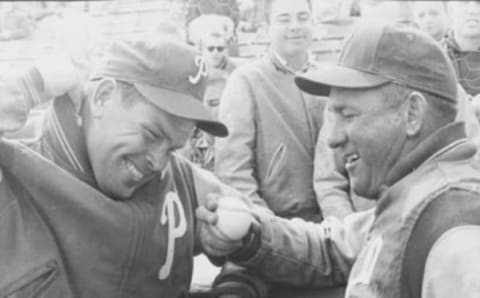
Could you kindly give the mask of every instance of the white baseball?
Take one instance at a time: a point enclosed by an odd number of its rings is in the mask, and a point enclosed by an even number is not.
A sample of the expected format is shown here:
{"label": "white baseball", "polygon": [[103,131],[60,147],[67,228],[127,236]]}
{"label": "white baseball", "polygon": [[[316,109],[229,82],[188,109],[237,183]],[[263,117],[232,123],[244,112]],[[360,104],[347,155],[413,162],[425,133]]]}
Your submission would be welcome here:
{"label": "white baseball", "polygon": [[217,220],[216,227],[222,236],[229,240],[240,240],[246,235],[252,222],[253,218],[246,204],[238,198],[232,197],[222,197],[218,199]]}

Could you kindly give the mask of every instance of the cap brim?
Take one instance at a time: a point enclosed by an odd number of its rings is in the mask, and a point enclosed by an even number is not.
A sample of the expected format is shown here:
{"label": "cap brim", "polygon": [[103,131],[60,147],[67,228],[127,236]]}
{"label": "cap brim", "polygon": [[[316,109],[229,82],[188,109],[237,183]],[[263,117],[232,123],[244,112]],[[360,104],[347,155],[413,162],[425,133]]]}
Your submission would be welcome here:
{"label": "cap brim", "polygon": [[153,104],[159,108],[173,115],[192,120],[196,122],[197,127],[217,137],[224,137],[228,135],[228,129],[224,124],[218,121],[215,121],[208,111],[199,100],[192,96],[171,90],[140,83],[134,83],[135,86],[139,92]]}
{"label": "cap brim", "polygon": [[374,74],[334,64],[321,63],[313,70],[295,76],[295,82],[300,89],[311,94],[323,96],[328,96],[332,87],[343,88],[370,88],[384,85],[392,80]]}

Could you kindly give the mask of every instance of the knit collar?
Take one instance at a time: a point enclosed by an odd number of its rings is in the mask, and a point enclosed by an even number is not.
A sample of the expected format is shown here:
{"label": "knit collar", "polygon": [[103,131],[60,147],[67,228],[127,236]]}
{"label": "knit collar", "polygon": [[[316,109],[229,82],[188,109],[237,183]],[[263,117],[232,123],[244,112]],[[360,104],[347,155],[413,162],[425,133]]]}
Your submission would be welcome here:
{"label": "knit collar", "polygon": [[[280,71],[284,73],[288,73],[293,74],[297,72],[290,67],[285,59],[277,52],[276,52],[271,46],[269,51],[272,62],[274,65],[277,71]],[[307,56],[304,65],[301,67],[300,72],[304,72],[311,68],[314,64],[313,56],[310,52],[306,52]]]}
{"label": "knit collar", "polygon": [[83,181],[95,187],[96,183],[89,159],[83,131],[81,125],[77,120],[79,116],[75,112],[72,100],[66,94],[53,100],[52,108],[47,116],[43,134],[45,138],[45,146],[51,155],[54,162]]}

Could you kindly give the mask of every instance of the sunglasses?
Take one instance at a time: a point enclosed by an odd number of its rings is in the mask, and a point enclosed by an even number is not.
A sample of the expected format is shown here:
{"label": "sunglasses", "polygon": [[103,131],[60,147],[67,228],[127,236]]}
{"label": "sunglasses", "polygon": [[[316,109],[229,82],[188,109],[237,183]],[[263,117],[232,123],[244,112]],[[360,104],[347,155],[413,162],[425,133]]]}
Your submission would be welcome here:
{"label": "sunglasses", "polygon": [[210,52],[213,52],[216,48],[216,51],[220,53],[224,51],[225,50],[225,46],[209,46],[208,48],[207,46],[207,50]]}

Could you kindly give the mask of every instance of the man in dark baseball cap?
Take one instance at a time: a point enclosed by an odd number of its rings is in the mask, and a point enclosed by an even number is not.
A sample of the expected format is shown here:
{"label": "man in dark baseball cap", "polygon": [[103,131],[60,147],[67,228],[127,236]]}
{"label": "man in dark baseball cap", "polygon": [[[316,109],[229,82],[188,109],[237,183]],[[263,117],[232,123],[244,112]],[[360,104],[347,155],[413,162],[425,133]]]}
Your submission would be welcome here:
{"label": "man in dark baseball cap", "polygon": [[[106,49],[85,86],[85,95],[75,102],[68,93],[55,97],[47,110],[41,134],[32,142],[0,140],[0,296],[88,297],[187,297],[189,292],[193,266],[193,255],[202,250],[195,231],[199,226],[194,217],[195,208],[203,204],[206,194],[211,192],[242,197],[239,193],[222,184],[211,174],[197,168],[173,152],[185,144],[196,126],[216,136],[225,136],[229,132],[223,124],[212,119],[201,103],[205,86],[207,70],[200,54],[170,34],[162,37],[140,36],[133,39],[115,41]],[[47,89],[68,91],[75,73],[64,71],[55,75],[52,68],[45,65],[30,70],[26,76],[10,84],[1,81],[0,90],[2,94],[0,132],[16,128],[24,121],[30,108],[46,100]]]}
{"label": "man in dark baseball cap", "polygon": [[465,123],[456,121],[457,105],[457,85],[453,68],[449,59],[433,38],[417,30],[403,26],[371,22],[359,24],[345,43],[338,61],[335,65],[320,65],[318,69],[297,76],[296,81],[300,88],[310,93],[329,96],[328,110],[328,143],[341,158],[349,176],[352,190],[359,195],[377,201],[375,209],[349,215],[342,221],[329,217],[316,226],[299,220],[288,221],[258,213],[242,243],[228,243],[211,233],[210,226],[215,224],[215,198],[199,209],[197,215],[204,223],[203,247],[212,254],[223,256],[274,281],[289,283],[296,286],[325,287],[348,281],[345,297],[472,297],[477,295],[480,284],[479,254],[480,244],[480,164],[475,157],[477,147],[466,138]]}
{"label": "man in dark baseball cap", "polygon": [[208,73],[206,63],[193,48],[186,45],[174,38],[165,38],[153,43],[146,40],[133,40],[117,42],[112,44],[98,67],[92,74],[92,79],[107,77],[114,78],[119,81],[131,83],[149,103],[173,115],[184,118],[194,120],[198,127],[216,136],[222,137],[228,134],[226,127],[222,123],[213,120],[209,113],[202,104],[202,97],[205,91]]}

